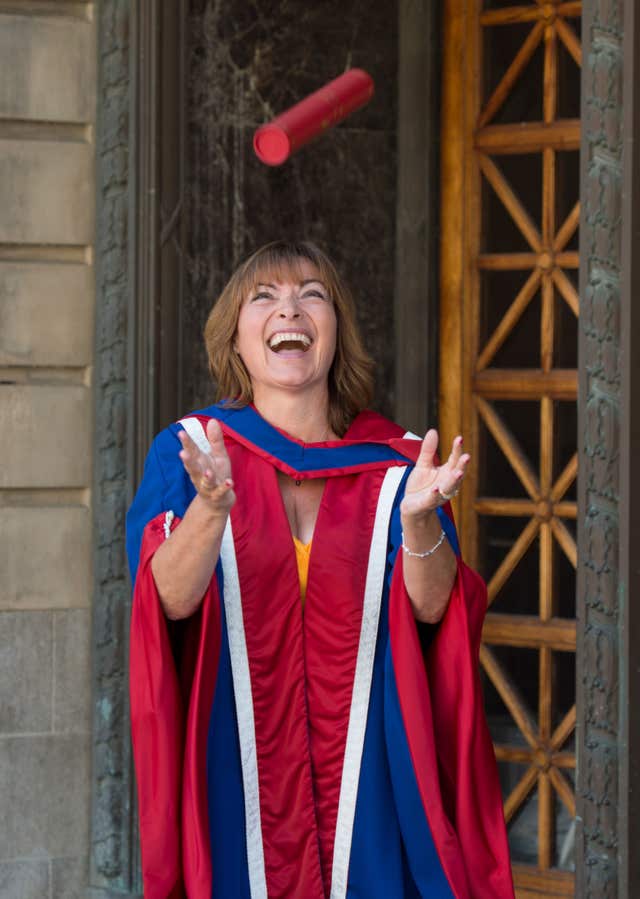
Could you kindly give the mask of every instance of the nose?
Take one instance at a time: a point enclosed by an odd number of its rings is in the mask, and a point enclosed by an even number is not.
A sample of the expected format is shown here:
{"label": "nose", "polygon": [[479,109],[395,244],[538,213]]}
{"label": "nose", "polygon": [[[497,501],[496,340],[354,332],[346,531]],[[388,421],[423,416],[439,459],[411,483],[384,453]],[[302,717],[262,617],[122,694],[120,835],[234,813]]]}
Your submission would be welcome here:
{"label": "nose", "polygon": [[279,318],[296,318],[300,317],[300,310],[296,294],[293,291],[283,296],[278,311]]}

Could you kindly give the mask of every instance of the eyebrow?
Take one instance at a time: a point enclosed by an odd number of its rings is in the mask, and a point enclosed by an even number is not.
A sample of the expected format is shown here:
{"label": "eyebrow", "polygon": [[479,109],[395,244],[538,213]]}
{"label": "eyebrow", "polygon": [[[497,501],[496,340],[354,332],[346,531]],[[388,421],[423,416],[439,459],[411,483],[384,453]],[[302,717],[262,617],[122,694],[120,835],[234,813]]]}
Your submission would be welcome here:
{"label": "eyebrow", "polygon": [[[306,279],[298,283],[303,287],[312,283],[316,283],[320,285],[324,290],[328,290],[325,285],[321,280],[314,278]],[[267,287],[274,290],[278,290],[277,289],[276,285],[264,282],[258,282],[257,287]]]}

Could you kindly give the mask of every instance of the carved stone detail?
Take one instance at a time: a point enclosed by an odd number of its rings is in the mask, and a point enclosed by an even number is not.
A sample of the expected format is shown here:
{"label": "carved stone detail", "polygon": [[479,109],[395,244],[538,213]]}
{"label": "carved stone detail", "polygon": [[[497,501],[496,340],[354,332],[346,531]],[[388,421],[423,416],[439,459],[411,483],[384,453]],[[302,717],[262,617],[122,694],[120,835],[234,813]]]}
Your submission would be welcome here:
{"label": "carved stone detail", "polygon": [[94,896],[103,896],[135,890],[132,812],[132,779],[126,678],[130,587],[127,580],[124,541],[124,518],[128,499],[127,440],[127,341],[129,194],[129,0],[105,0],[97,6],[100,14],[98,51],[100,76],[97,136],[97,184],[98,188],[96,254],[97,291],[96,316],[96,445],[94,463],[95,531],[95,573],[93,627],[94,712],[93,729],[92,836],[90,878]]}
{"label": "carved stone detail", "polygon": [[620,707],[619,696],[620,615],[618,594],[621,371],[620,366],[620,331],[622,240],[623,121],[621,116],[623,85],[623,0],[595,0],[584,4],[583,35],[583,105],[581,257],[581,373],[580,481],[581,505],[578,602],[579,640],[577,670],[579,707],[577,808],[578,814],[577,895],[585,899],[613,899],[618,896],[618,819]]}

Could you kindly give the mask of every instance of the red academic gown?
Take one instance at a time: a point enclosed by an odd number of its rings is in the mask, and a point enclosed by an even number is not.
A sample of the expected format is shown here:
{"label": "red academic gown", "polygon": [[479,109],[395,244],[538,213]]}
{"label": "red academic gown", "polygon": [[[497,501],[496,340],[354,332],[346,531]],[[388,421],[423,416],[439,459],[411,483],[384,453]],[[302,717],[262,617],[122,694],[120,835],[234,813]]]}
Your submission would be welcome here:
{"label": "red academic gown", "polygon": [[[478,669],[478,650],[487,594],[481,579],[458,558],[458,573],[446,615],[437,627],[417,626],[403,582],[399,505],[418,442],[404,439],[401,429],[372,412],[359,415],[341,442],[306,445],[269,426],[251,406],[237,411],[216,405],[166,430],[153,443],[142,484],[128,518],[128,550],[136,576],[131,635],[131,715],[138,788],[145,896],[227,899],[279,897],[290,899],[512,899],[513,888],[495,759],[484,716]],[[170,626],[162,612],[149,565],[155,550],[178,524],[194,493],[178,458],[177,430],[185,426],[199,440],[211,416],[221,420],[238,495],[223,541],[220,560],[199,611],[185,622]],[[313,540],[304,616],[301,609],[295,553],[276,478],[277,469],[295,477],[327,477]],[[457,550],[455,533],[449,516],[442,514],[443,529]]]}

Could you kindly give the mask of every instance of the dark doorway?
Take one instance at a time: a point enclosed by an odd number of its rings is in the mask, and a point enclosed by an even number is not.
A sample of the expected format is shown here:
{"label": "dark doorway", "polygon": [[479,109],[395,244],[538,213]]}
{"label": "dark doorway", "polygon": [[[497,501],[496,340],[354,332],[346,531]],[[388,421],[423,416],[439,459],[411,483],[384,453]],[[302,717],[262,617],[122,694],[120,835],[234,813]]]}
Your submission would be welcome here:
{"label": "dark doorway", "polygon": [[[180,369],[179,414],[211,403],[212,389],[201,338],[207,313],[233,269],[251,250],[279,237],[313,239],[331,254],[354,292],[367,347],[377,362],[376,407],[385,414],[393,414],[394,345],[393,340],[393,301],[395,252],[397,77],[397,4],[370,5],[360,0],[316,4],[251,2],[214,3],[209,0],[190,0],[185,20],[184,223],[184,286],[180,312]],[[369,70],[377,86],[374,101],[280,167],[271,168],[259,162],[251,147],[255,128],[354,65]]]}

